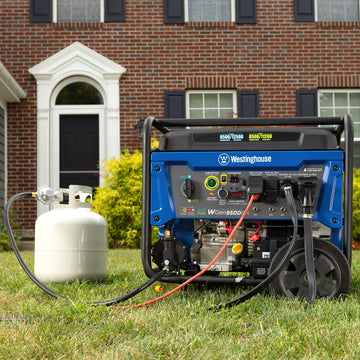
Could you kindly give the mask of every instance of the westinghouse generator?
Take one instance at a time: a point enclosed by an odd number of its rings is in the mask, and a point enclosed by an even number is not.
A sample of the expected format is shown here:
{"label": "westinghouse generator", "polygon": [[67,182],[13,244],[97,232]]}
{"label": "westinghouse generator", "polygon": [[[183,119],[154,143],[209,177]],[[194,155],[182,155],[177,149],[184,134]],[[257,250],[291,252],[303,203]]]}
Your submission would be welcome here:
{"label": "westinghouse generator", "polygon": [[[216,310],[238,304],[250,298],[269,285],[276,295],[307,298],[311,306],[317,296],[329,299],[349,291],[351,279],[350,273],[352,242],[353,120],[349,114],[342,117],[320,118],[267,118],[215,119],[157,119],[150,117],[145,120],[143,130],[142,248],[141,253],[145,273],[150,279],[128,293],[109,300],[86,303],[90,305],[113,305],[130,299],[157,281],[179,283],[177,287],[165,294],[143,303],[119,308],[136,308],[151,304],[172,294],[190,283],[220,285],[253,285],[250,291],[230,301],[212,307],[207,310]],[[54,209],[40,218],[40,240],[52,235],[60,245],[63,240],[66,248],[69,233],[73,244],[82,244],[80,251],[89,249],[97,254],[87,264],[92,271],[97,263],[106,260],[102,255],[103,247],[94,248],[93,243],[99,240],[102,245],[106,240],[106,221],[98,221],[92,216],[68,216],[72,210],[58,211]],[[26,265],[17,246],[10,222],[10,210],[13,203],[20,198],[30,197],[47,204],[62,202],[66,198],[64,190],[54,190],[44,186],[33,192],[19,193],[10,198],[5,206],[4,223],[15,254],[24,271],[37,286],[51,296],[72,302],[73,300],[53,291],[39,280]],[[52,262],[40,263],[44,274],[54,270],[55,280],[61,275],[63,280],[62,264],[55,269]],[[157,149],[151,150],[151,135],[154,128],[163,133]],[[37,250],[39,254],[44,250],[52,252],[57,262],[55,250],[44,241]],[[72,197],[81,199],[81,188],[69,192]],[[82,278],[82,259],[78,265],[75,278]],[[151,236],[157,232],[154,244]]]}
{"label": "westinghouse generator", "polygon": [[[214,284],[254,285],[260,289],[260,285],[269,285],[276,294],[291,297],[297,296],[307,298],[313,303],[315,296],[330,298],[349,291],[352,237],[353,122],[350,114],[340,118],[271,118],[211,119],[157,119],[150,117],[145,120],[143,132],[143,212],[142,259],[145,272],[149,278],[165,267],[170,271],[160,279],[164,282],[182,283],[194,277],[193,283]],[[155,127],[163,133],[157,149],[151,150],[151,134]],[[153,228],[158,229],[158,239],[152,243]],[[242,223],[235,228],[235,223],[242,216]],[[216,258],[211,267],[206,266]],[[216,256],[223,247],[221,254]]]}

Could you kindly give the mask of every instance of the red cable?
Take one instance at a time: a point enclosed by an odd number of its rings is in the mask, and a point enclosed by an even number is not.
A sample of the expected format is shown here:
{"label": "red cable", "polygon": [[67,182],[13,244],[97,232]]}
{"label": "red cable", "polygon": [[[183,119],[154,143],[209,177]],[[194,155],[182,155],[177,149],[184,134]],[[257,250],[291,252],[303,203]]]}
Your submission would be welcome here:
{"label": "red cable", "polygon": [[248,238],[249,241],[254,242],[260,239],[260,237],[256,234],[259,232],[260,228],[260,224],[257,220],[253,220],[258,226],[257,230],[249,235]]}
{"label": "red cable", "polygon": [[235,232],[241,224],[247,213],[253,201],[258,199],[259,195],[253,194],[250,199],[248,204],[241,217],[233,229],[228,238],[217,255],[215,257],[205,268],[186,281],[167,293],[157,298],[148,301],[143,303],[130,306],[114,306],[111,308],[118,309],[124,309],[137,308],[149,305],[154,303],[165,298],[179,290],[203,274],[210,269],[212,265],[216,262],[231,240]]}

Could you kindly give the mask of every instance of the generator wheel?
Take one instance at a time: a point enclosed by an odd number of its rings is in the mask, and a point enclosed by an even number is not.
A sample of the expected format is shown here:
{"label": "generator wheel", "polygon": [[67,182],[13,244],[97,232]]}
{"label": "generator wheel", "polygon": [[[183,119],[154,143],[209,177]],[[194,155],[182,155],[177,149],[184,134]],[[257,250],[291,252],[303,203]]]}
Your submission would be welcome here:
{"label": "generator wheel", "polygon": [[[326,240],[318,239],[314,239],[314,259],[316,275],[317,296],[329,299],[338,296],[343,293],[348,293],[350,288],[351,278],[349,264],[343,253],[334,245]],[[304,246],[304,240],[299,238],[296,242],[288,265],[269,286],[276,295],[284,295],[289,298],[297,297],[308,298],[308,283],[306,273]],[[289,245],[285,244],[274,256],[270,264],[269,273],[272,272],[283,257]]]}

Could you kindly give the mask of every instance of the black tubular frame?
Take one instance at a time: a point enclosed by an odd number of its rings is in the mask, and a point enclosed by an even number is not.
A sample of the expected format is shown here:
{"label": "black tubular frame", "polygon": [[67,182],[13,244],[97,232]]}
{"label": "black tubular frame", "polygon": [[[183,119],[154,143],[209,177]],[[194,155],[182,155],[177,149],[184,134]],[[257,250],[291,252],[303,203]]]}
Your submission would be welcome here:
{"label": "black tubular frame", "polygon": [[[339,149],[340,145],[341,134],[344,132],[344,144],[342,148],[344,153],[344,171],[343,206],[343,253],[351,266],[352,238],[353,178],[353,150],[354,128],[352,116],[348,113],[341,117],[322,117],[258,118],[237,118],[215,119],[160,119],[150,116],[145,120],[143,128],[143,161],[142,168],[143,172],[142,193],[142,240],[141,245],[142,261],[145,273],[148,277],[152,277],[160,269],[153,269],[151,263],[151,233],[150,215],[151,181],[150,169],[151,159],[151,137],[153,128],[154,128],[165,134],[171,131],[168,127],[181,129],[185,127],[192,126],[202,127],[207,126],[212,126],[216,127],[229,126],[239,127],[246,126],[312,126],[321,125],[332,126],[331,130],[337,138]],[[201,276],[193,282],[196,283],[202,283],[235,284],[235,278],[231,277],[221,277],[218,279],[214,276]],[[176,283],[181,283],[187,280],[191,276],[181,275],[166,275],[160,281]],[[258,279],[248,279],[244,278],[241,283],[245,285],[255,285],[260,282]]]}

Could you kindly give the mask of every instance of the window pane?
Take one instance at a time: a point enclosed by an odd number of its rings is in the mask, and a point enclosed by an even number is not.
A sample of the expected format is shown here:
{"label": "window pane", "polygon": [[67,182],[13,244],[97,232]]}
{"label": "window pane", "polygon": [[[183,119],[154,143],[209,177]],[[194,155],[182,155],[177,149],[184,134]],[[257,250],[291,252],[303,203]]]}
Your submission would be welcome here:
{"label": "window pane", "polygon": [[202,108],[203,106],[203,94],[190,94],[189,98],[190,104],[190,108]]}
{"label": "window pane", "polygon": [[[360,139],[360,123],[355,123],[354,128],[354,137]],[[360,153],[357,154],[360,155]]]}
{"label": "window pane", "polygon": [[231,108],[232,110],[233,104],[233,98],[232,94],[220,94],[220,107],[223,108]]}
{"label": "window pane", "polygon": [[335,107],[343,106],[344,107],[348,105],[347,102],[347,93],[335,93]]}
{"label": "window pane", "polygon": [[83,82],[75,82],[66,86],[61,90],[56,99],[56,105],[69,105],[92,104],[104,104],[102,96],[98,90],[93,86],[87,83]]}
{"label": "window pane", "polygon": [[205,108],[218,108],[219,104],[218,103],[218,94],[205,94]]}
{"label": "window pane", "polygon": [[360,109],[359,109],[354,108],[350,109],[350,112],[353,118],[353,121],[356,122],[360,122]]}
{"label": "window pane", "polygon": [[231,21],[231,0],[188,0],[188,15],[189,21]]}
{"label": "window pane", "polygon": [[191,109],[189,113],[190,118],[195,119],[199,119],[203,118],[203,111],[201,110],[193,110]]}
{"label": "window pane", "polygon": [[360,106],[360,93],[350,93],[350,106]]}
{"label": "window pane", "polygon": [[336,108],[335,111],[335,116],[342,116],[346,114],[347,112],[348,114],[348,108],[344,108],[338,107],[340,108]]}
{"label": "window pane", "polygon": [[231,108],[223,108],[225,109],[220,109],[220,117],[223,118],[232,118],[233,116],[233,109]]}
{"label": "window pane", "polygon": [[331,109],[320,109],[320,116],[325,117],[330,117],[334,116],[333,114],[333,110]]}
{"label": "window pane", "polygon": [[323,107],[332,107],[333,105],[333,93],[320,93],[320,97],[319,95],[320,101],[320,106]]}
{"label": "window pane", "polygon": [[218,118],[218,110],[216,109],[205,109],[205,118]]}
{"label": "window pane", "polygon": [[359,168],[360,168],[360,142],[356,141],[358,142],[354,142],[354,167]]}
{"label": "window pane", "polygon": [[100,0],[57,0],[57,12],[58,22],[100,22]]}
{"label": "window pane", "polygon": [[359,5],[358,0],[317,0],[317,4],[318,20],[321,21],[358,21],[359,17]]}

